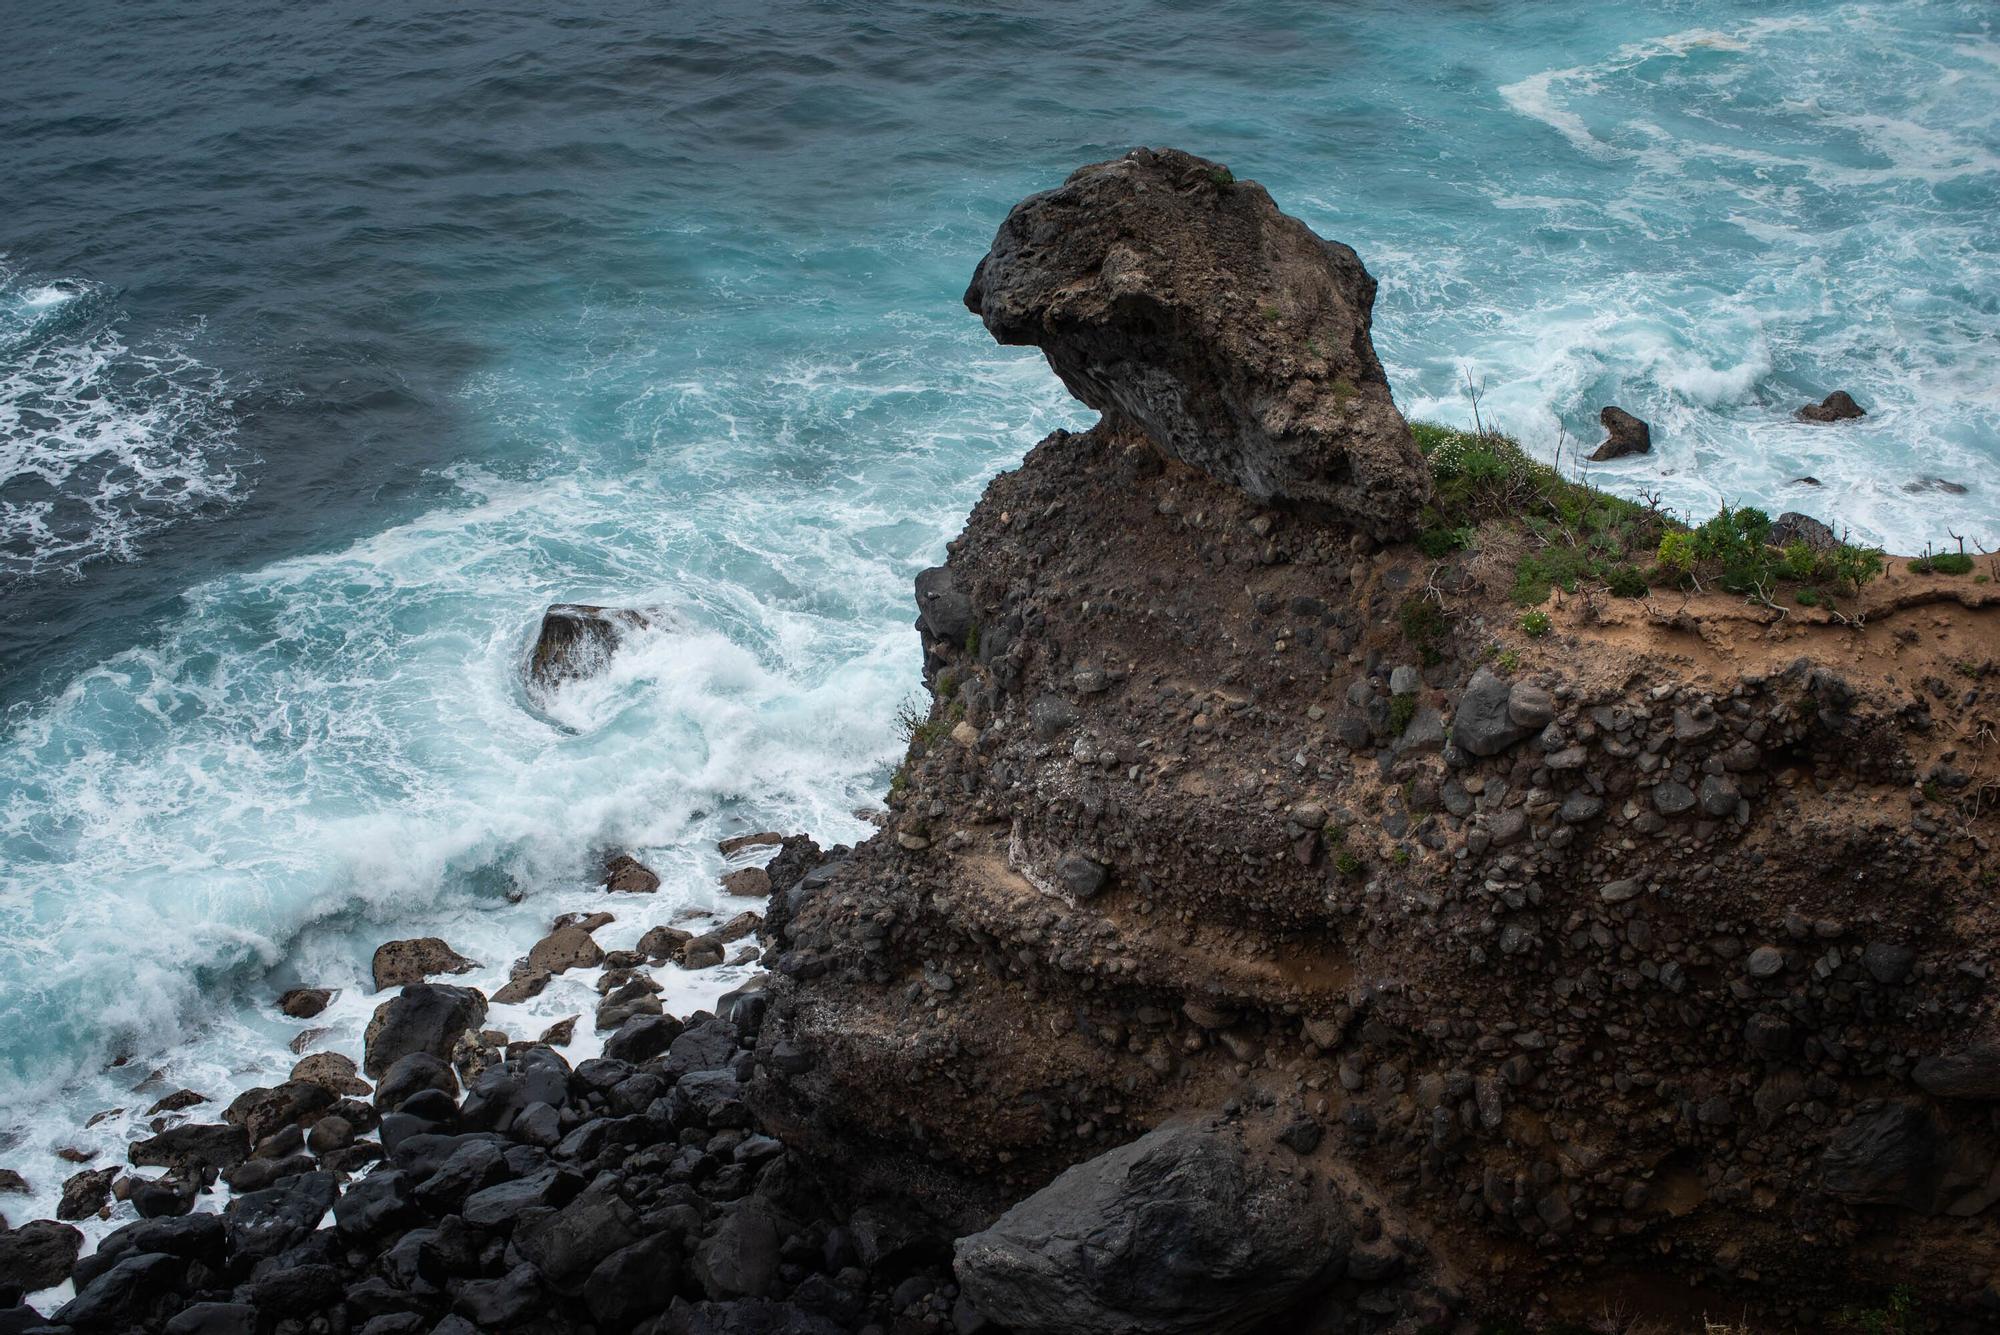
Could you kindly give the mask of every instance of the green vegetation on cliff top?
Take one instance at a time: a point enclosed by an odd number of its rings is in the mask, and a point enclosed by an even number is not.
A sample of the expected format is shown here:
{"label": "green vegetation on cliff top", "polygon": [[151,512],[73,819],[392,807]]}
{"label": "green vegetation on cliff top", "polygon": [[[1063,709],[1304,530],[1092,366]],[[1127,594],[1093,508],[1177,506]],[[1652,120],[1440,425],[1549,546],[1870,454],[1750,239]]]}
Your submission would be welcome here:
{"label": "green vegetation on cliff top", "polygon": [[1615,596],[1640,598],[1656,587],[1700,591],[1716,586],[1782,611],[1781,593],[1802,605],[1831,605],[1836,596],[1852,596],[1885,569],[1882,552],[1842,542],[1822,551],[1796,539],[1782,546],[1771,543],[1772,521],[1761,509],[1726,507],[1697,525],[1674,515],[1654,501],[1644,504],[1613,496],[1532,458],[1513,438],[1419,422],[1411,428],[1431,470],[1435,495],[1415,542],[1424,553],[1437,559],[1477,544],[1483,530],[1519,546],[1511,595],[1517,604],[1531,608],[1546,602],[1555,587],[1574,593],[1587,586],[1603,588]]}

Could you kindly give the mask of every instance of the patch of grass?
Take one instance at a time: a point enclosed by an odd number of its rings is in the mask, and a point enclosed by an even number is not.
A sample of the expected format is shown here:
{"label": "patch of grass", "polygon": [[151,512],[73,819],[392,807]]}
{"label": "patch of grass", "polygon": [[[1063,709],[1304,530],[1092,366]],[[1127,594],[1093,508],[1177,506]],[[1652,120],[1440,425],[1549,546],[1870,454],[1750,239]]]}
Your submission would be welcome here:
{"label": "patch of grass", "polygon": [[1794,594],[1794,599],[1799,605],[1808,607],[1817,606],[1820,601],[1820,596],[1817,590],[1810,587],[1800,587]]}
{"label": "patch of grass", "polygon": [[955,694],[958,682],[956,671],[950,668],[945,668],[938,673],[935,685],[936,696],[941,699],[949,699]]}
{"label": "patch of grass", "polygon": [[1351,878],[1359,874],[1362,868],[1360,860],[1352,851],[1343,847],[1333,857],[1333,867],[1342,876]]}
{"label": "patch of grass", "polygon": [[1939,553],[1917,558],[1909,562],[1908,569],[1913,573],[1921,574],[1934,573],[1944,575],[1964,575],[1972,572],[1974,563],[1972,557],[1964,553]]}
{"label": "patch of grass", "polygon": [[1694,527],[1655,505],[1639,505],[1564,477],[1558,469],[1533,459],[1510,437],[1419,422],[1412,425],[1413,435],[1431,470],[1435,498],[1424,514],[1417,545],[1427,556],[1440,557],[1471,543],[1480,525],[1494,522],[1517,532],[1523,541],[1510,592],[1516,605],[1533,608],[1547,601],[1556,587],[1573,594],[1587,585],[1601,585],[1618,597],[1643,598],[1654,584],[1700,589],[1712,584],[1772,605],[1780,586],[1813,585],[1822,600],[1830,589],[1855,594],[1885,568],[1881,551],[1844,544],[1823,553],[1797,541],[1781,549],[1770,544],[1771,520],[1760,509],[1728,507]]}
{"label": "patch of grass", "polygon": [[1509,649],[1499,654],[1495,660],[1495,665],[1503,675],[1511,676],[1520,669],[1521,661],[1520,655],[1517,651]]}
{"label": "patch of grass", "polygon": [[1233,186],[1235,179],[1231,170],[1227,167],[1219,166],[1212,169],[1208,174],[1211,181],[1214,185],[1223,188]]}
{"label": "patch of grass", "polygon": [[1415,648],[1426,666],[1433,666],[1442,661],[1442,648],[1448,632],[1448,621],[1441,606],[1422,595],[1413,595],[1404,601],[1399,610],[1399,622],[1405,639]]}
{"label": "patch of grass", "polygon": [[1398,847],[1391,853],[1391,860],[1397,867],[1406,867],[1412,862],[1412,855],[1409,849],[1405,847]]}
{"label": "patch of grass", "polygon": [[916,696],[912,696],[898,706],[895,721],[898,732],[911,750],[926,750],[940,737],[947,733],[953,720],[947,715],[931,718]]}
{"label": "patch of grass", "polygon": [[965,641],[965,653],[976,660],[980,641],[980,625],[975,621],[968,629]]}
{"label": "patch of grass", "polygon": [[1542,638],[1549,634],[1553,624],[1547,614],[1538,610],[1523,613],[1518,623],[1522,632],[1532,638]]}
{"label": "patch of grass", "polygon": [[1417,697],[1413,694],[1392,697],[1390,704],[1390,721],[1392,733],[1398,737],[1405,731],[1417,711],[1418,706]]}
{"label": "patch of grass", "polygon": [[1337,407],[1343,407],[1357,396],[1359,392],[1356,386],[1344,376],[1336,379],[1330,387],[1331,394]]}
{"label": "patch of grass", "polygon": [[1900,1285],[1892,1289],[1883,1304],[1877,1307],[1845,1309],[1835,1317],[1836,1329],[1855,1335],[1919,1335],[1928,1328],[1919,1311],[1914,1292],[1907,1286]]}
{"label": "patch of grass", "polygon": [[1417,534],[1416,543],[1425,556],[1437,559],[1449,556],[1452,552],[1469,548],[1473,544],[1474,530],[1469,527],[1428,529]]}

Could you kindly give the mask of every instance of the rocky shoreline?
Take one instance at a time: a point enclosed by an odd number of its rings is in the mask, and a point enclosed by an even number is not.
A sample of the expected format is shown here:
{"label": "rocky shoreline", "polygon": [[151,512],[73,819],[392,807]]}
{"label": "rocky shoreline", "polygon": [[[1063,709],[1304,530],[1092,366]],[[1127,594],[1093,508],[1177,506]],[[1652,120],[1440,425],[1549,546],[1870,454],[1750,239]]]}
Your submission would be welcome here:
{"label": "rocky shoreline", "polygon": [[[966,294],[996,339],[1036,345],[1100,424],[1051,436],[993,484],[915,595],[930,704],[890,789],[884,830],[853,850],[772,835],[735,847],[730,889],[765,905],[706,934],[656,926],[627,951],[603,951],[594,916],[559,918],[493,996],[447,981],[461,962],[442,940],[391,943],[374,961],[381,1002],[358,1065],[321,1053],[211,1122],[164,1102],[130,1160],[168,1170],[128,1190],[141,1215],[79,1260],[75,1233],[43,1220],[0,1234],[1,1331],[362,1335],[1011,1332],[1481,1332],[1500,1320],[1545,1329],[1692,1331],[1725,1314],[1748,1331],[1989,1330],[2000,1317],[2000,1018],[1995,1012],[2000,598],[1989,579],[1894,559],[1786,603],[1686,577],[1546,573],[1546,550],[1613,547],[1660,517],[1545,488],[1497,446],[1480,458],[1497,503],[1467,518],[1442,511],[1462,479],[1401,420],[1369,338],[1374,284],[1351,249],[1320,239],[1218,163],[1143,149],[1020,204]],[[598,969],[603,1055],[570,1062],[561,1030],[526,1041],[483,1029],[489,1005],[530,998],[572,969]],[[650,969],[711,966],[748,948],[771,970],[683,1018],[665,1013]],[[638,613],[565,605],[548,678],[592,670]],[[1786,516],[1789,569],[1818,572],[1832,531]],[[650,872],[627,857],[604,868],[609,891],[647,891]],[[68,1275],[77,1297],[48,1313],[19,1301]],[[219,1214],[193,1208],[216,1180],[234,1192]]]}

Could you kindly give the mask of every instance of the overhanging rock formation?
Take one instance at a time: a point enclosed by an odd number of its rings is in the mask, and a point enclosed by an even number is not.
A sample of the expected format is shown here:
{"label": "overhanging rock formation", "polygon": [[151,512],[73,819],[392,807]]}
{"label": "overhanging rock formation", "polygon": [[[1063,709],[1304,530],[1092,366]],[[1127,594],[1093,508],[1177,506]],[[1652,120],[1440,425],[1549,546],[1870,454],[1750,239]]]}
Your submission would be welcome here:
{"label": "overhanging rock formation", "polygon": [[1118,428],[1134,427],[1159,449],[1264,502],[1311,507],[1384,540],[1412,533],[1429,490],[1428,472],[1392,396],[1369,337],[1376,285],[1351,247],[1323,239],[1278,208],[1261,185],[1236,179],[1222,165],[1176,150],[1141,150],[1075,171],[1060,188],[1030,197],[1012,209],[964,297],[1000,343],[1039,346],[1070,391]]}

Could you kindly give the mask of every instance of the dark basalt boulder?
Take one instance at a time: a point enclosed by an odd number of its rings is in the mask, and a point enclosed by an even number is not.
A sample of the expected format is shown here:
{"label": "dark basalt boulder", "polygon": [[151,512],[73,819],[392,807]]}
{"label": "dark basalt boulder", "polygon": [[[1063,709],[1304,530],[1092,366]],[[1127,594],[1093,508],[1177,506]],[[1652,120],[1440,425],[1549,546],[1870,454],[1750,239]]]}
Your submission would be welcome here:
{"label": "dark basalt boulder", "polygon": [[652,625],[650,618],[638,611],[583,604],[552,604],[545,611],[535,643],[530,653],[526,672],[531,683],[545,689],[552,689],[569,680],[587,676],[601,670],[628,632]]}
{"label": "dark basalt boulder", "polygon": [[0,1230],[0,1288],[33,1292],[53,1286],[70,1277],[77,1260],[82,1241],[81,1231],[67,1224],[46,1220],[34,1220],[12,1230]]}
{"label": "dark basalt boulder", "polygon": [[364,1033],[364,1072],[371,1078],[380,1079],[400,1058],[421,1051],[448,1063],[458,1037],[469,1030],[476,1030],[487,1014],[487,1001],[477,989],[421,983],[404,987],[399,995],[380,1004]]}
{"label": "dark basalt boulder", "polygon": [[286,992],[279,998],[278,1005],[281,1012],[292,1018],[307,1019],[319,1015],[333,999],[334,990],[321,988],[295,988]]}
{"label": "dark basalt boulder", "polygon": [[657,891],[661,883],[657,874],[628,854],[621,853],[607,859],[603,867],[603,883],[608,891],[625,893],[651,893]]}
{"label": "dark basalt boulder", "polygon": [[126,1146],[126,1159],[135,1167],[175,1167],[179,1165],[225,1169],[250,1157],[250,1135],[237,1125],[191,1121]]}
{"label": "dark basalt boulder", "polygon": [[962,1291],[981,1315],[1023,1335],[1189,1335],[1271,1328],[1269,1320],[1345,1269],[1351,1234],[1340,1199],[1300,1178],[1279,1176],[1225,1130],[1170,1124],[1063,1173],[985,1230],[957,1240],[955,1266]]}
{"label": "dark basalt boulder", "polygon": [[115,1167],[80,1171],[66,1180],[61,1191],[56,1213],[59,1220],[81,1220],[98,1213],[108,1202],[113,1182],[120,1170]]}
{"label": "dark basalt boulder", "polygon": [[228,1204],[223,1215],[229,1252],[238,1259],[259,1260],[279,1255],[311,1236],[335,1201],[337,1189],[334,1175],[328,1172],[308,1172],[292,1176],[276,1186],[238,1196]]}
{"label": "dark basalt boulder", "polygon": [[1600,411],[1600,422],[1607,432],[1607,438],[1589,456],[1592,461],[1606,461],[1637,454],[1651,453],[1650,427],[1646,422],[1616,406],[1607,406]]}
{"label": "dark basalt boulder", "polygon": [[1825,423],[1861,418],[1867,414],[1849,394],[1841,389],[1828,394],[1819,404],[1808,404],[1798,409],[1795,414],[1796,419],[1804,422]]}
{"label": "dark basalt boulder", "polygon": [[1267,503],[1303,505],[1386,540],[1414,532],[1430,490],[1428,471],[1392,396],[1369,336],[1376,285],[1351,247],[1323,239],[1279,209],[1261,185],[1235,179],[1223,165],[1176,150],[1138,149],[1119,159],[1082,167],[1057,188],[1016,204],[974,274],[964,301],[1001,344],[1038,346],[1073,396],[1104,413],[1109,426],[1142,435],[1161,451]]}
{"label": "dark basalt boulder", "polygon": [[224,1121],[243,1126],[253,1145],[289,1125],[307,1123],[332,1105],[337,1097],[334,1091],[322,1084],[300,1080],[290,1080],[276,1087],[251,1089],[238,1096],[224,1112]]}
{"label": "dark basalt boulder", "polygon": [[1774,521],[1768,535],[1768,543],[1783,549],[1794,542],[1802,542],[1814,552],[1831,552],[1840,546],[1840,541],[1830,526],[1802,512],[1784,512]]}
{"label": "dark basalt boulder", "polygon": [[52,1323],[82,1332],[123,1333],[150,1328],[158,1311],[172,1301],[174,1289],[187,1269],[187,1261],[161,1252],[130,1255],[95,1277],[77,1295],[54,1314]]}
{"label": "dark basalt boulder", "polygon": [[372,961],[372,971],[376,990],[380,991],[422,982],[435,975],[464,973],[473,969],[475,964],[458,953],[441,938],[425,937],[387,942],[377,948]]}

